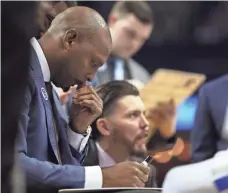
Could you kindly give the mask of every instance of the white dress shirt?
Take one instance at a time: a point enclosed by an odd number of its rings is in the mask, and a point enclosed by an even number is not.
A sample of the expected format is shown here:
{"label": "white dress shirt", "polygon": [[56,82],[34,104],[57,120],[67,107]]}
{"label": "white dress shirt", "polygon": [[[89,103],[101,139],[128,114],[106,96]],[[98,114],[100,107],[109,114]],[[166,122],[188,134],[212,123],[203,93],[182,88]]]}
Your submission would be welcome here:
{"label": "white dress shirt", "polygon": [[98,151],[98,154],[99,164],[101,168],[106,167],[110,167],[115,165],[116,163],[112,157],[107,154],[104,150],[99,144],[100,143],[96,142],[96,146]]}
{"label": "white dress shirt", "polygon": [[[85,183],[84,188],[101,188],[102,186],[103,180],[101,168],[98,166],[88,166],[90,167],[85,167]],[[48,64],[48,63],[41,47],[37,40],[34,38],[33,37],[30,41],[38,57],[39,63],[40,61],[41,69],[43,74],[44,80],[44,82],[49,82],[50,80],[50,70]],[[84,149],[88,141],[91,131],[91,129],[88,129],[87,132],[88,133],[86,137],[83,136],[83,135],[73,132],[69,127],[68,132],[68,134],[69,144],[75,149],[80,152],[82,152]],[[96,176],[96,178],[93,177]]]}
{"label": "white dress shirt", "polygon": [[[226,151],[221,151],[216,154],[213,158],[197,163],[184,166],[180,166],[170,170],[166,176],[163,185],[163,193],[215,193],[219,192],[216,187],[216,180],[221,179],[224,177],[228,176],[228,150],[224,150]],[[223,190],[221,193],[225,193]]]}

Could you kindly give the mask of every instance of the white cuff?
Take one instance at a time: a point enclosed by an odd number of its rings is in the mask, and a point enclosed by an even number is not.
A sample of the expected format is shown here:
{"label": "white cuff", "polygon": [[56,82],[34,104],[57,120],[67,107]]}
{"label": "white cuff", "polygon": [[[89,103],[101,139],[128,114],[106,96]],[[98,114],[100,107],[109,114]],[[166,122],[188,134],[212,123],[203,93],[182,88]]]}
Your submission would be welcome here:
{"label": "white cuff", "polygon": [[95,189],[102,188],[103,180],[102,172],[100,167],[98,166],[87,166],[89,167],[85,167],[85,183],[84,188],[87,189]]}

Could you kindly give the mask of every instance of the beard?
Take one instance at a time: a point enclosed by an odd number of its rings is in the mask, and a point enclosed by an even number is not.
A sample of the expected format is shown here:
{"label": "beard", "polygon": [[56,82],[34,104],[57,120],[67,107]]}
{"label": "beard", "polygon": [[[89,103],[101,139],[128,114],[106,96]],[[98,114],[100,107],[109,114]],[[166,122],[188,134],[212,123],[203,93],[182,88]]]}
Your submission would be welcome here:
{"label": "beard", "polygon": [[119,147],[123,147],[127,150],[129,155],[132,156],[143,157],[143,158],[147,156],[147,153],[146,144],[141,146],[137,145],[138,136],[136,136],[134,140],[130,140],[126,138],[123,137],[122,133],[120,133],[118,129],[114,128],[113,131],[112,136],[113,134],[113,143],[117,145]]}
{"label": "beard", "polygon": [[146,148],[147,147],[143,148],[138,147],[135,145],[131,155],[134,156],[144,158],[146,157],[148,153],[147,152]]}

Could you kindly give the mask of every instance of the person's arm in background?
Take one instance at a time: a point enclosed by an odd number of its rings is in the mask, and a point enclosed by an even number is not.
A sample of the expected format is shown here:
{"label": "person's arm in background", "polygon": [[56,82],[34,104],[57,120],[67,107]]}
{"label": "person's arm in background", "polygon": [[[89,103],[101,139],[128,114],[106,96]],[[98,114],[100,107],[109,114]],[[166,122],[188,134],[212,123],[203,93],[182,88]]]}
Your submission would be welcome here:
{"label": "person's arm in background", "polygon": [[206,92],[209,88],[208,87],[204,87],[200,90],[199,95],[199,101],[195,119],[194,127],[191,134],[192,154],[192,158],[193,162],[197,162],[205,160],[209,158],[213,157],[216,151],[216,137],[214,125],[210,112],[211,110],[209,106],[208,96]]}
{"label": "person's arm in background", "polygon": [[160,151],[169,150],[173,148],[175,144],[177,139],[176,134],[176,106],[174,100],[170,100],[169,102],[165,103],[161,103],[156,107],[152,108],[147,111],[146,116],[148,120],[153,127],[153,128],[157,128],[155,132],[153,134],[148,141],[147,146],[148,150],[154,152]]}

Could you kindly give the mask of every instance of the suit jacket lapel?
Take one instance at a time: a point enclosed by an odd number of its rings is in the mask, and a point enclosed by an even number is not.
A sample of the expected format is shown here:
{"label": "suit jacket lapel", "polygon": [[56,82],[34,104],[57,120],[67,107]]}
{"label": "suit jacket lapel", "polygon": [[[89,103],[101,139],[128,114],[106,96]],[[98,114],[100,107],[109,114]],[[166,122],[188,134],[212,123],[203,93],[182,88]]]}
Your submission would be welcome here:
{"label": "suit jacket lapel", "polygon": [[32,60],[31,64],[33,69],[35,81],[37,85],[38,91],[42,100],[44,106],[46,117],[46,122],[48,130],[48,134],[51,146],[56,158],[60,164],[60,160],[58,158],[57,149],[57,145],[55,137],[53,121],[52,116],[51,104],[50,103],[46,89],[43,76],[38,58],[36,54],[34,49],[32,49],[31,54],[31,60]]}

